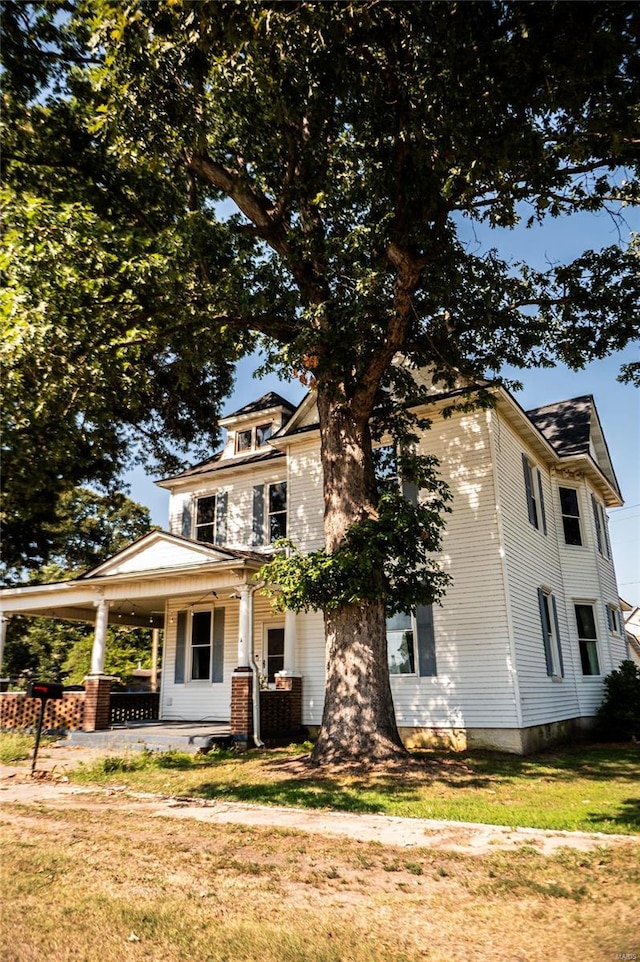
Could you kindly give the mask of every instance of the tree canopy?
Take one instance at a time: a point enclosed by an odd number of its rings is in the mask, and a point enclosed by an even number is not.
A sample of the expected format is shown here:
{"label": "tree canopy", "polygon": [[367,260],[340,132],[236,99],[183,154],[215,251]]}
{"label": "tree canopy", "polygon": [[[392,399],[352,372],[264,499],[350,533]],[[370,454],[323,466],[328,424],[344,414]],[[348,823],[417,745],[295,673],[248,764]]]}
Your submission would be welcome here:
{"label": "tree canopy", "polygon": [[[638,246],[625,229],[624,206],[638,202],[639,17],[636,3],[408,2],[288,3],[169,0],[52,0],[5,4],[5,304],[4,370],[8,511],[36,522],[44,498],[89,478],[108,487],[130,457],[149,455],[164,462],[194,441],[213,444],[218,406],[231,385],[233,361],[249,350],[262,348],[267,366],[304,379],[317,393],[324,470],[326,555],[339,553],[361,524],[384,525],[373,473],[372,441],[388,432],[406,452],[413,436],[406,405],[421,398],[409,368],[426,366],[444,387],[498,375],[503,366],[582,365],[628,343],[637,334]],[[332,613],[325,609],[329,656],[325,720],[338,717],[356,752],[375,750],[373,731],[385,728],[394,742],[388,680],[384,676],[384,610],[394,586],[379,578],[372,596],[354,597]],[[620,225],[619,243],[540,270],[465,242],[460,228],[482,222],[506,228],[586,212],[610,212]],[[339,707],[335,678],[346,678],[346,662],[357,666],[347,688],[375,676],[365,715]],[[411,589],[435,599],[442,588],[435,574]]]}

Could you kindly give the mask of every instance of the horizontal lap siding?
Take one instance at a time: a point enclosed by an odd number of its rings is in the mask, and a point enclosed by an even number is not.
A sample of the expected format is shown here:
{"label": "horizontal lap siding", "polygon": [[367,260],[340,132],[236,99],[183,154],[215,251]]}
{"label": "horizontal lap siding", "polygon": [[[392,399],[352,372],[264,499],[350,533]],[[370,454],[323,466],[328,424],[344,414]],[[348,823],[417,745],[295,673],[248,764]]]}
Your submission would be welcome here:
{"label": "horizontal lap siding", "polygon": [[440,473],[450,486],[453,497],[453,513],[447,516],[442,553],[444,568],[453,578],[441,605],[434,606],[437,670],[436,677],[392,676],[392,687],[398,722],[401,726],[474,727],[517,727],[517,715],[510,657],[509,633],[495,499],[494,479],[486,414],[480,412],[467,416],[455,416],[447,420],[434,420],[421,445],[421,452],[436,454],[441,460]]}
{"label": "horizontal lap siding", "polygon": [[183,720],[192,721],[205,720],[226,721],[230,718],[231,678],[237,665],[239,624],[238,619],[239,609],[237,601],[223,601],[215,607],[225,607],[225,625],[223,681],[219,683],[196,681],[175,685],[174,680],[176,647],[177,613],[194,605],[201,599],[202,594],[170,602],[168,609],[164,643],[161,700],[161,717],[166,720]]}
{"label": "horizontal lap siding", "polygon": [[[323,521],[324,509],[322,470],[319,439],[297,440],[289,448],[288,486],[289,500],[288,535],[299,549],[307,552],[320,549],[324,543]],[[302,674],[303,725],[321,725],[324,700],[325,664],[325,645],[324,620],[321,612],[310,612],[296,616],[296,670]]]}
{"label": "horizontal lap siding", "polygon": [[324,543],[323,522],[324,506],[319,439],[306,442],[298,442],[289,448],[288,483],[289,510],[288,521],[288,535],[298,548],[304,551],[318,550]]}
{"label": "horizontal lap siding", "polygon": [[[506,422],[494,416],[497,428],[494,433],[502,511],[506,563],[507,567],[523,725],[526,727],[574,717],[581,714],[576,674],[579,669],[576,646],[572,644],[566,605],[566,592],[564,562],[560,555],[558,539],[559,512],[557,487],[545,466],[537,460]],[[565,676],[562,682],[557,682],[547,675],[537,590],[543,586],[551,590],[556,600]],[[529,522],[522,464],[523,450],[541,472],[547,529],[546,535]]]}

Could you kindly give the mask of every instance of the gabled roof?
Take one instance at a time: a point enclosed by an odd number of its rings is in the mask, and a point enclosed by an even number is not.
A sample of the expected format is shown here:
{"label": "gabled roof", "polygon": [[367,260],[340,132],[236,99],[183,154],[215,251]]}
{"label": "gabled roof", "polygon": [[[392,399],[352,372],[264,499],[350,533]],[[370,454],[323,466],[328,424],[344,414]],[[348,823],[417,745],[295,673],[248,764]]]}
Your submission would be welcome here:
{"label": "gabled roof", "polygon": [[526,411],[527,416],[549,442],[560,458],[565,459],[581,456],[590,456],[619,495],[620,491],[615,474],[593,396],[585,395]]}
{"label": "gabled roof", "polygon": [[163,569],[174,569],[215,563],[226,564],[264,563],[266,557],[262,554],[217,546],[187,538],[164,531],[156,530],[144,535],[93,569],[80,576],[76,581],[85,581],[106,576],[141,573],[147,571],[157,571]]}
{"label": "gabled roof", "polygon": [[570,456],[589,453],[590,432],[593,404],[593,397],[588,395],[547,405],[527,411],[527,415],[530,419],[549,441],[560,456]]}
{"label": "gabled roof", "polygon": [[256,400],[231,413],[224,416],[223,421],[242,416],[281,407],[291,412],[295,411],[295,406],[276,392],[269,392]]}

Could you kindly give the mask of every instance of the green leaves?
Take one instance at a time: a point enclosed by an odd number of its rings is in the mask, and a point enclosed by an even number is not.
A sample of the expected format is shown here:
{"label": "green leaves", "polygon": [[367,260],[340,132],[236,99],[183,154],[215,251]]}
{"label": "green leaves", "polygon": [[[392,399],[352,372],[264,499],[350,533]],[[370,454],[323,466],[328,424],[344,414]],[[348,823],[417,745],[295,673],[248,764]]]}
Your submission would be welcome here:
{"label": "green leaves", "polygon": [[371,601],[385,604],[388,615],[413,609],[416,605],[433,603],[443,596],[450,577],[440,569],[438,554],[445,513],[449,511],[451,496],[447,486],[437,475],[437,462],[434,458],[406,453],[398,460],[404,482],[415,484],[422,492],[423,500],[415,503],[403,496],[396,482],[382,488],[375,517],[366,518],[350,526],[340,546],[330,554],[324,550],[301,554],[290,540],[276,543],[276,556],[261,569],[260,576],[266,583],[263,593],[272,598],[277,610],[335,610],[345,605],[361,605]]}

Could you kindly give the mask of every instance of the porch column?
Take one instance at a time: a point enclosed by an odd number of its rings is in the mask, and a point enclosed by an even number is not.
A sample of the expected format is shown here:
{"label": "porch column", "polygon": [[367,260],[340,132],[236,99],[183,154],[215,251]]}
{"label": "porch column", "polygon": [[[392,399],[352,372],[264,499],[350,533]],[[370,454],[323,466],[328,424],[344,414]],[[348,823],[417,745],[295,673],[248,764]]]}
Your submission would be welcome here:
{"label": "porch column", "polygon": [[2,673],[2,668],[7,627],[9,619],[0,609],[0,677]]}
{"label": "porch column", "polygon": [[243,669],[250,669],[251,661],[252,640],[251,637],[252,615],[252,593],[249,585],[243,585],[240,589],[239,624],[238,653],[238,668]]}
{"label": "porch column", "polygon": [[284,644],[284,661],[283,668],[285,673],[292,674],[296,672],[296,658],[297,630],[296,613],[292,611],[286,610],[285,615]]}
{"label": "porch column", "polygon": [[108,621],[108,612],[109,608],[107,600],[102,599],[97,605],[93,646],[92,653],[90,675],[94,676],[104,674],[104,669],[106,642],[106,632]]}
{"label": "porch column", "polygon": [[150,683],[151,691],[154,692],[157,690],[157,680],[159,641],[159,629],[152,629],[152,658]]}

